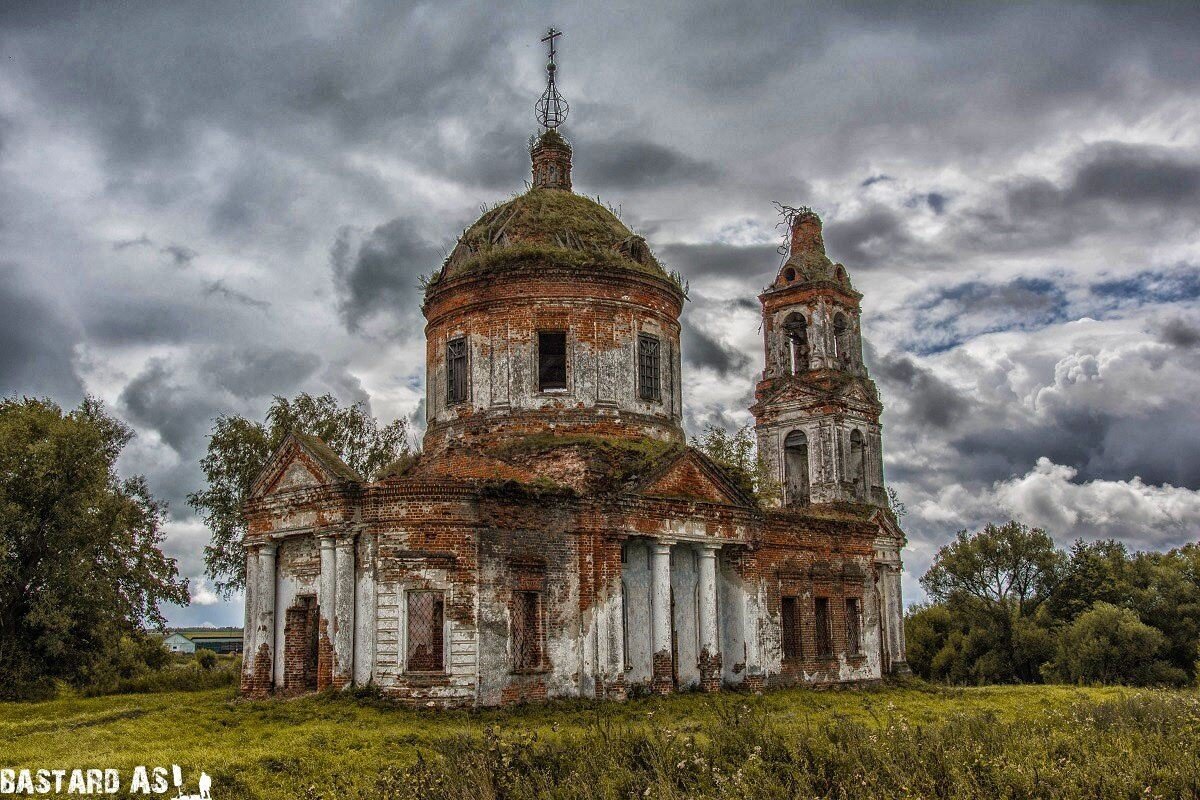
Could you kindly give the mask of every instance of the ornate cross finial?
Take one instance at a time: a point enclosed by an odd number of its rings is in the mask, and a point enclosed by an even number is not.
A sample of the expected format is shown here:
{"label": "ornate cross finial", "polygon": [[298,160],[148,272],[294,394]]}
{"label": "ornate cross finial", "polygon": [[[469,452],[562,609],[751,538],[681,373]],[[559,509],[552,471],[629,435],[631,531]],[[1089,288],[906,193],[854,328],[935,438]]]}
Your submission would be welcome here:
{"label": "ornate cross finial", "polygon": [[535,105],[535,116],[540,125],[548,129],[555,129],[564,122],[569,110],[569,106],[559,93],[555,84],[556,65],[554,60],[556,54],[555,39],[563,33],[551,27],[541,41],[548,44],[549,58],[547,66],[547,88]]}

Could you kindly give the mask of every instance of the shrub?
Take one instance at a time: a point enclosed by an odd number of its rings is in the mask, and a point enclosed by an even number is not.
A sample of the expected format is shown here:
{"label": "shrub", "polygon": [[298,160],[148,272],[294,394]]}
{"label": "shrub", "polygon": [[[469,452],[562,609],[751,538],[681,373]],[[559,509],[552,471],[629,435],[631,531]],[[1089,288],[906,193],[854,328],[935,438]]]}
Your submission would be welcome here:
{"label": "shrub", "polygon": [[214,651],[204,648],[198,648],[195,653],[195,662],[203,671],[211,671],[216,668],[218,661],[217,655]]}
{"label": "shrub", "polygon": [[1186,675],[1157,658],[1165,643],[1165,638],[1161,631],[1143,623],[1133,611],[1104,602],[1097,602],[1064,630],[1060,638],[1057,656],[1045,669],[1047,677],[1065,682],[1082,683],[1120,683],[1138,685],[1185,682]]}

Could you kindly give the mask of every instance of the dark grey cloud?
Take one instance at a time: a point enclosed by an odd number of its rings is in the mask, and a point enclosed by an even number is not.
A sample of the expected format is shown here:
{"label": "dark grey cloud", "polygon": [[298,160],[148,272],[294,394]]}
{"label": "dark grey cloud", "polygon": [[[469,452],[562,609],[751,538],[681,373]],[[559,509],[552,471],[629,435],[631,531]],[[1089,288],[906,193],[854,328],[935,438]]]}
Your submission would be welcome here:
{"label": "dark grey cloud", "polygon": [[113,243],[113,249],[118,251],[127,249],[133,247],[148,247],[153,246],[153,242],[144,233],[141,236],[133,239],[129,239],[119,240]]}
{"label": "dark grey cloud", "polygon": [[348,330],[357,332],[366,318],[383,313],[389,314],[394,321],[411,320],[418,310],[421,293],[420,278],[439,268],[445,255],[442,249],[430,244],[412,219],[397,218],[372,230],[356,249],[352,243],[353,231],[343,228],[331,249],[330,258],[340,314]]}
{"label": "dark grey cloud", "polygon": [[1161,340],[1175,347],[1182,348],[1193,348],[1200,344],[1200,326],[1196,326],[1181,318],[1174,318],[1167,321],[1161,328],[1160,335]]}
{"label": "dark grey cloud", "polygon": [[780,257],[774,245],[762,245],[744,246],[715,243],[693,244],[672,243],[658,249],[659,260],[690,278],[716,276],[732,278],[744,278],[749,292],[756,291],[759,283],[764,283],[774,276],[780,265]]}
{"label": "dark grey cloud", "polygon": [[872,357],[871,368],[895,410],[893,415],[901,418],[904,425],[922,429],[946,430],[954,428],[972,412],[974,404],[967,395],[951,386],[928,369],[920,366],[909,357],[892,353]]}
{"label": "dark grey cloud", "polygon": [[1168,149],[1115,143],[1106,143],[1089,149],[1075,174],[1069,192],[1072,199],[1078,201],[1102,200],[1131,204],[1151,204],[1172,205],[1200,200],[1200,161]]}
{"label": "dark grey cloud", "polygon": [[711,185],[721,174],[717,165],[709,161],[689,156],[670,146],[639,138],[634,133],[609,131],[601,138],[580,141],[573,157],[573,166],[591,187],[631,190],[646,187],[660,188],[666,185]]}
{"label": "dark grey cloud", "polygon": [[824,237],[830,257],[846,264],[848,268],[862,270],[894,263],[899,252],[908,248],[912,241],[902,214],[881,204],[872,204],[861,213],[849,218],[829,221],[824,227]]}
{"label": "dark grey cloud", "polygon": [[204,288],[204,294],[209,297],[217,297],[228,301],[264,311],[272,306],[270,302],[256,298],[241,291],[228,286],[224,280],[220,279],[206,282]]}
{"label": "dark grey cloud", "polygon": [[222,405],[178,380],[171,366],[164,359],[152,359],[143,370],[128,383],[120,394],[119,408],[127,418],[136,424],[154,430],[177,454],[190,456],[203,450],[203,437],[212,419],[222,411]]}
{"label": "dark grey cloud", "polygon": [[683,321],[680,346],[683,358],[686,364],[695,368],[710,369],[722,376],[727,377],[733,374],[742,375],[750,361],[750,357],[745,353],[718,340],[701,329],[702,323],[689,316]]}
{"label": "dark grey cloud", "polygon": [[74,365],[73,344],[81,338],[81,333],[56,305],[20,283],[15,265],[0,264],[0,396],[22,395],[48,396],[67,406],[73,406],[82,398],[84,387]]}
{"label": "dark grey cloud", "polygon": [[195,251],[185,246],[176,244],[171,244],[162,248],[161,252],[169,256],[175,266],[180,267],[188,266],[198,255]]}
{"label": "dark grey cloud", "polygon": [[250,399],[275,395],[287,396],[304,381],[315,373],[321,364],[321,359],[313,353],[287,349],[243,350],[212,355],[203,363],[203,371],[215,384],[241,399]]}

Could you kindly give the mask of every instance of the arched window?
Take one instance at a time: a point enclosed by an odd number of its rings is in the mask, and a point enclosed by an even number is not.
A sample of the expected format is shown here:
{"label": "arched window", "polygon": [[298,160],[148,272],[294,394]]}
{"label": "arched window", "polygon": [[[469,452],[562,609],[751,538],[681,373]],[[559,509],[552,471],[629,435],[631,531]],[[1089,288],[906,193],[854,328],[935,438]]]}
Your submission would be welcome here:
{"label": "arched window", "polygon": [[835,357],[840,363],[847,364],[851,363],[852,359],[851,334],[851,326],[846,316],[839,312],[834,317],[833,324]]}
{"label": "arched window", "polygon": [[796,375],[809,369],[809,347],[807,327],[807,322],[803,315],[797,312],[793,312],[786,317],[783,323],[783,328],[787,343],[788,350],[787,355],[789,372]]}
{"label": "arched window", "polygon": [[785,456],[785,503],[789,506],[801,506],[809,503],[809,466],[807,440],[806,435],[801,431],[792,431],[786,436],[784,444]]}
{"label": "arched window", "polygon": [[863,436],[859,430],[855,429],[850,433],[850,449],[847,467],[847,478],[852,483],[855,497],[861,500],[867,500],[866,454]]}

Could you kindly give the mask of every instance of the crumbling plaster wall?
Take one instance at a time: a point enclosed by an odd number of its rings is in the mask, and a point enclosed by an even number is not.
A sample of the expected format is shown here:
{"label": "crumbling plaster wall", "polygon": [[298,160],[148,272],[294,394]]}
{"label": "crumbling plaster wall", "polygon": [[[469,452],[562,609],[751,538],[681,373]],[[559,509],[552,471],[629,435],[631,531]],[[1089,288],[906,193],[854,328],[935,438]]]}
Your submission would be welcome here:
{"label": "crumbling plaster wall", "polygon": [[[427,418],[433,428],[483,414],[498,421],[516,412],[550,409],[569,409],[661,419],[665,426],[677,427],[682,417],[678,297],[660,281],[637,277],[608,281],[588,272],[536,277],[511,276],[509,280],[480,282],[445,291],[427,309]],[[538,331],[566,331],[568,384],[564,390],[538,390]],[[644,400],[638,395],[637,338],[642,332],[660,339],[660,400]],[[461,337],[468,339],[468,401],[451,405],[447,401],[446,342]]]}

